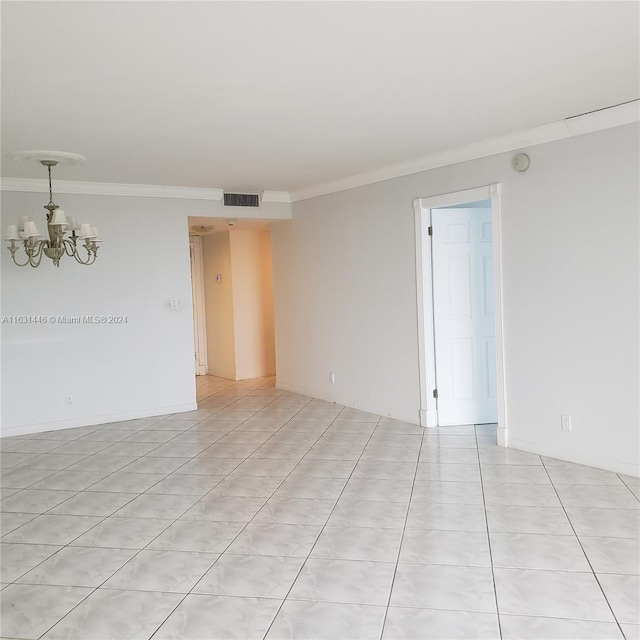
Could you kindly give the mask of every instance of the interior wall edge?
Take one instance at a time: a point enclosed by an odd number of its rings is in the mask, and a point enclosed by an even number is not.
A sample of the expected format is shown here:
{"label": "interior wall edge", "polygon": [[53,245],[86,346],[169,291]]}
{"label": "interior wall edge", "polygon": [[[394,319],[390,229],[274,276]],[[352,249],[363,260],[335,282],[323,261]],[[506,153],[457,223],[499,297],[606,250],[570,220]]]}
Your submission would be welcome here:
{"label": "interior wall edge", "polygon": [[406,422],[412,424],[420,426],[420,422],[418,412],[414,415],[391,411],[387,411],[381,407],[375,407],[371,405],[355,402],[350,399],[319,393],[306,388],[281,382],[276,380],[276,388],[280,390],[303,395],[316,399],[327,401],[336,404],[377,415]]}
{"label": "interior wall edge", "polygon": [[212,369],[207,369],[207,375],[210,375],[227,379],[234,381],[238,379],[237,377],[237,373],[218,370]]}
{"label": "interior wall edge", "polygon": [[71,428],[91,426],[159,416],[164,416],[169,414],[182,413],[197,410],[197,403],[191,403],[169,406],[159,407],[115,414],[106,414],[90,417],[84,417],[68,420],[64,420],[47,423],[42,423],[3,428],[0,431],[0,438],[61,430]]}
{"label": "interior wall edge", "polygon": [[640,466],[614,459],[597,455],[592,455],[582,451],[569,447],[561,447],[544,445],[510,437],[508,448],[520,450],[560,460],[592,467],[636,477],[640,477]]}

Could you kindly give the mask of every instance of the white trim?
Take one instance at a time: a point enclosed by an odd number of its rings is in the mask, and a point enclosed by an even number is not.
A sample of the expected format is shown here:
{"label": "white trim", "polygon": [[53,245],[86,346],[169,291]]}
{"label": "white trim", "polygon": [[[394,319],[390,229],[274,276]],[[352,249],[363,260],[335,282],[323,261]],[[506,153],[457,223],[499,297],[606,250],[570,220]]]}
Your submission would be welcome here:
{"label": "white trim", "polygon": [[500,184],[493,184],[488,186],[422,198],[415,198],[414,203],[416,242],[416,293],[418,312],[418,333],[420,378],[420,423],[427,427],[436,427],[438,423],[437,412],[437,403],[431,392],[436,386],[435,355],[435,338],[433,320],[433,309],[431,240],[426,231],[431,224],[431,209],[451,206],[490,199],[492,204],[494,289],[497,393],[498,413],[498,443],[502,446],[507,446],[508,431],[507,426],[506,395],[504,357],[501,234]]}
{"label": "white trim", "polygon": [[608,108],[602,109],[588,113],[570,117],[565,119],[570,136],[581,135],[640,121],[640,98],[627,103]]}
{"label": "white trim", "polygon": [[502,235],[501,198],[501,184],[491,184],[489,189],[492,209],[492,221],[494,297],[496,361],[496,372],[498,416],[497,440],[499,445],[505,447],[509,446],[506,392],[505,353],[504,332],[503,281],[502,254]]}
{"label": "white trim", "polygon": [[[171,198],[222,201],[223,189],[212,189],[171,186],[91,182],[55,180],[54,189],[55,193],[93,195]],[[35,192],[48,193],[48,181],[41,179],[13,178],[3,177],[0,182],[0,189],[4,191]]]}
{"label": "white trim", "polygon": [[275,376],[275,371],[267,371],[266,373],[264,369],[259,370],[251,370],[239,372],[236,372],[236,380],[239,381],[267,377],[271,377]]}
{"label": "white trim", "polygon": [[[640,121],[640,99],[631,102],[572,117],[566,119],[488,139],[467,145],[438,152],[406,162],[360,173],[347,177],[291,192],[281,191],[263,191],[262,202],[290,203],[399,177],[510,151],[520,150],[524,148],[633,123]],[[94,195],[152,197],[222,201],[224,189],[210,188],[71,181],[55,180],[56,193]],[[7,191],[48,192],[47,180],[5,177],[0,179],[0,190]]]}
{"label": "white trim", "polygon": [[437,426],[436,401],[431,392],[435,387],[435,372],[432,367],[427,367],[427,362],[435,362],[433,335],[434,333],[432,313],[427,313],[430,306],[425,302],[432,299],[432,282],[429,237],[426,231],[430,224],[430,213],[422,208],[421,199],[414,199],[416,255],[416,278],[417,288],[416,292],[418,324],[418,338],[419,354],[425,355],[419,359],[420,409],[419,413],[421,426],[431,428]]}
{"label": "white trim", "polygon": [[47,423],[42,423],[12,427],[1,428],[0,437],[6,437],[20,435],[25,435],[47,431],[55,431],[63,429],[97,425],[151,417],[161,416],[197,410],[197,403],[189,403],[185,404],[115,414],[106,414],[98,416],[63,420]]}
{"label": "white trim", "polygon": [[211,369],[207,369],[207,375],[210,375],[227,379],[237,381],[236,374],[219,370]]}
{"label": "white trim", "polygon": [[424,198],[418,198],[414,200],[414,208],[430,208],[428,209],[447,207],[481,201],[490,199],[491,195],[490,186],[483,186],[459,191],[452,193],[438,194]]}
{"label": "white trim", "polygon": [[264,191],[262,194],[261,201],[264,202],[290,203],[291,203],[291,197],[289,192],[283,191]]}
{"label": "white trim", "polygon": [[197,358],[195,363],[196,375],[205,375],[208,367],[207,356],[206,322],[205,307],[204,273],[203,262],[202,241],[201,236],[194,235],[189,238],[190,249],[193,246],[193,266],[191,271],[192,277],[193,308],[195,332],[194,338],[194,342]]}
{"label": "white trim", "polygon": [[577,451],[572,447],[568,447],[564,448],[546,444],[535,443],[523,440],[515,439],[509,439],[510,447],[521,450],[556,459],[598,468],[635,477],[640,477],[640,466],[626,462],[597,455],[593,455]]}
{"label": "white trim", "polygon": [[347,399],[328,395],[320,394],[306,388],[281,382],[276,380],[275,388],[288,392],[295,393],[330,402],[381,416],[399,420],[412,424],[419,424],[417,416],[389,411],[380,407],[376,407],[371,405],[363,405],[359,403],[355,403]]}
{"label": "white trim", "polygon": [[364,172],[311,187],[291,192],[291,200],[294,202],[412,174],[497,154],[521,149],[537,145],[633,123],[640,121],[640,101],[636,100],[632,102],[573,117],[532,128],[488,139],[467,145],[435,153],[407,162]]}

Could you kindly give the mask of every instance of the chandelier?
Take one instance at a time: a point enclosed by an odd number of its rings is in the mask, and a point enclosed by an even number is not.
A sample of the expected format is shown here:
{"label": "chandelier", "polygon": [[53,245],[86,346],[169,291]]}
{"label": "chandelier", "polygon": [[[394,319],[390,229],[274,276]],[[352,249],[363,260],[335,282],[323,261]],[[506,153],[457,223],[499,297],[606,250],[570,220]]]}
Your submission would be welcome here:
{"label": "chandelier", "polygon": [[[52,191],[51,169],[60,163],[67,162],[75,163],[84,161],[83,157],[77,154],[57,152],[38,152],[28,151],[16,155],[17,160],[36,160],[48,169],[49,201],[44,207],[48,212],[46,216],[47,222],[48,239],[43,239],[34,221],[27,216],[20,216],[18,224],[8,226],[6,239],[12,260],[16,265],[38,267],[44,255],[51,259],[56,267],[59,267],[60,259],[65,255],[72,257],[80,264],[89,265],[95,262],[100,241],[97,229],[89,224],[80,224],[73,218],[69,216],[53,202]],[[16,255],[21,247],[25,250],[20,259]]]}

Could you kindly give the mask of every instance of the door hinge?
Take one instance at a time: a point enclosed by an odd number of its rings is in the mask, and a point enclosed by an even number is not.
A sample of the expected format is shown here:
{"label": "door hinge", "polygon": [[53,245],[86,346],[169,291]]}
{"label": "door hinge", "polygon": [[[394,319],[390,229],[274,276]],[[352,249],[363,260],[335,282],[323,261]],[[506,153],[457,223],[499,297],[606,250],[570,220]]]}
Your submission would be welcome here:
{"label": "door hinge", "polygon": [[433,228],[434,227],[430,226],[428,228],[428,235],[431,236],[433,235]]}
{"label": "door hinge", "polygon": [[433,398],[437,399],[438,397],[438,391],[439,390],[435,389],[433,391]]}

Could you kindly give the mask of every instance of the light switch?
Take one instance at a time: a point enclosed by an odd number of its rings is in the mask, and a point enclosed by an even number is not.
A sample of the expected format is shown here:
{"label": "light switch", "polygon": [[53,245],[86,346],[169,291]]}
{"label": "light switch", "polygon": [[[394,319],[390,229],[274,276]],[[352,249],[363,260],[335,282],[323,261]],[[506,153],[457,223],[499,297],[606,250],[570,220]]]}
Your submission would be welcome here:
{"label": "light switch", "polygon": [[179,300],[176,298],[172,298],[170,301],[170,303],[171,309],[175,310],[179,309]]}

